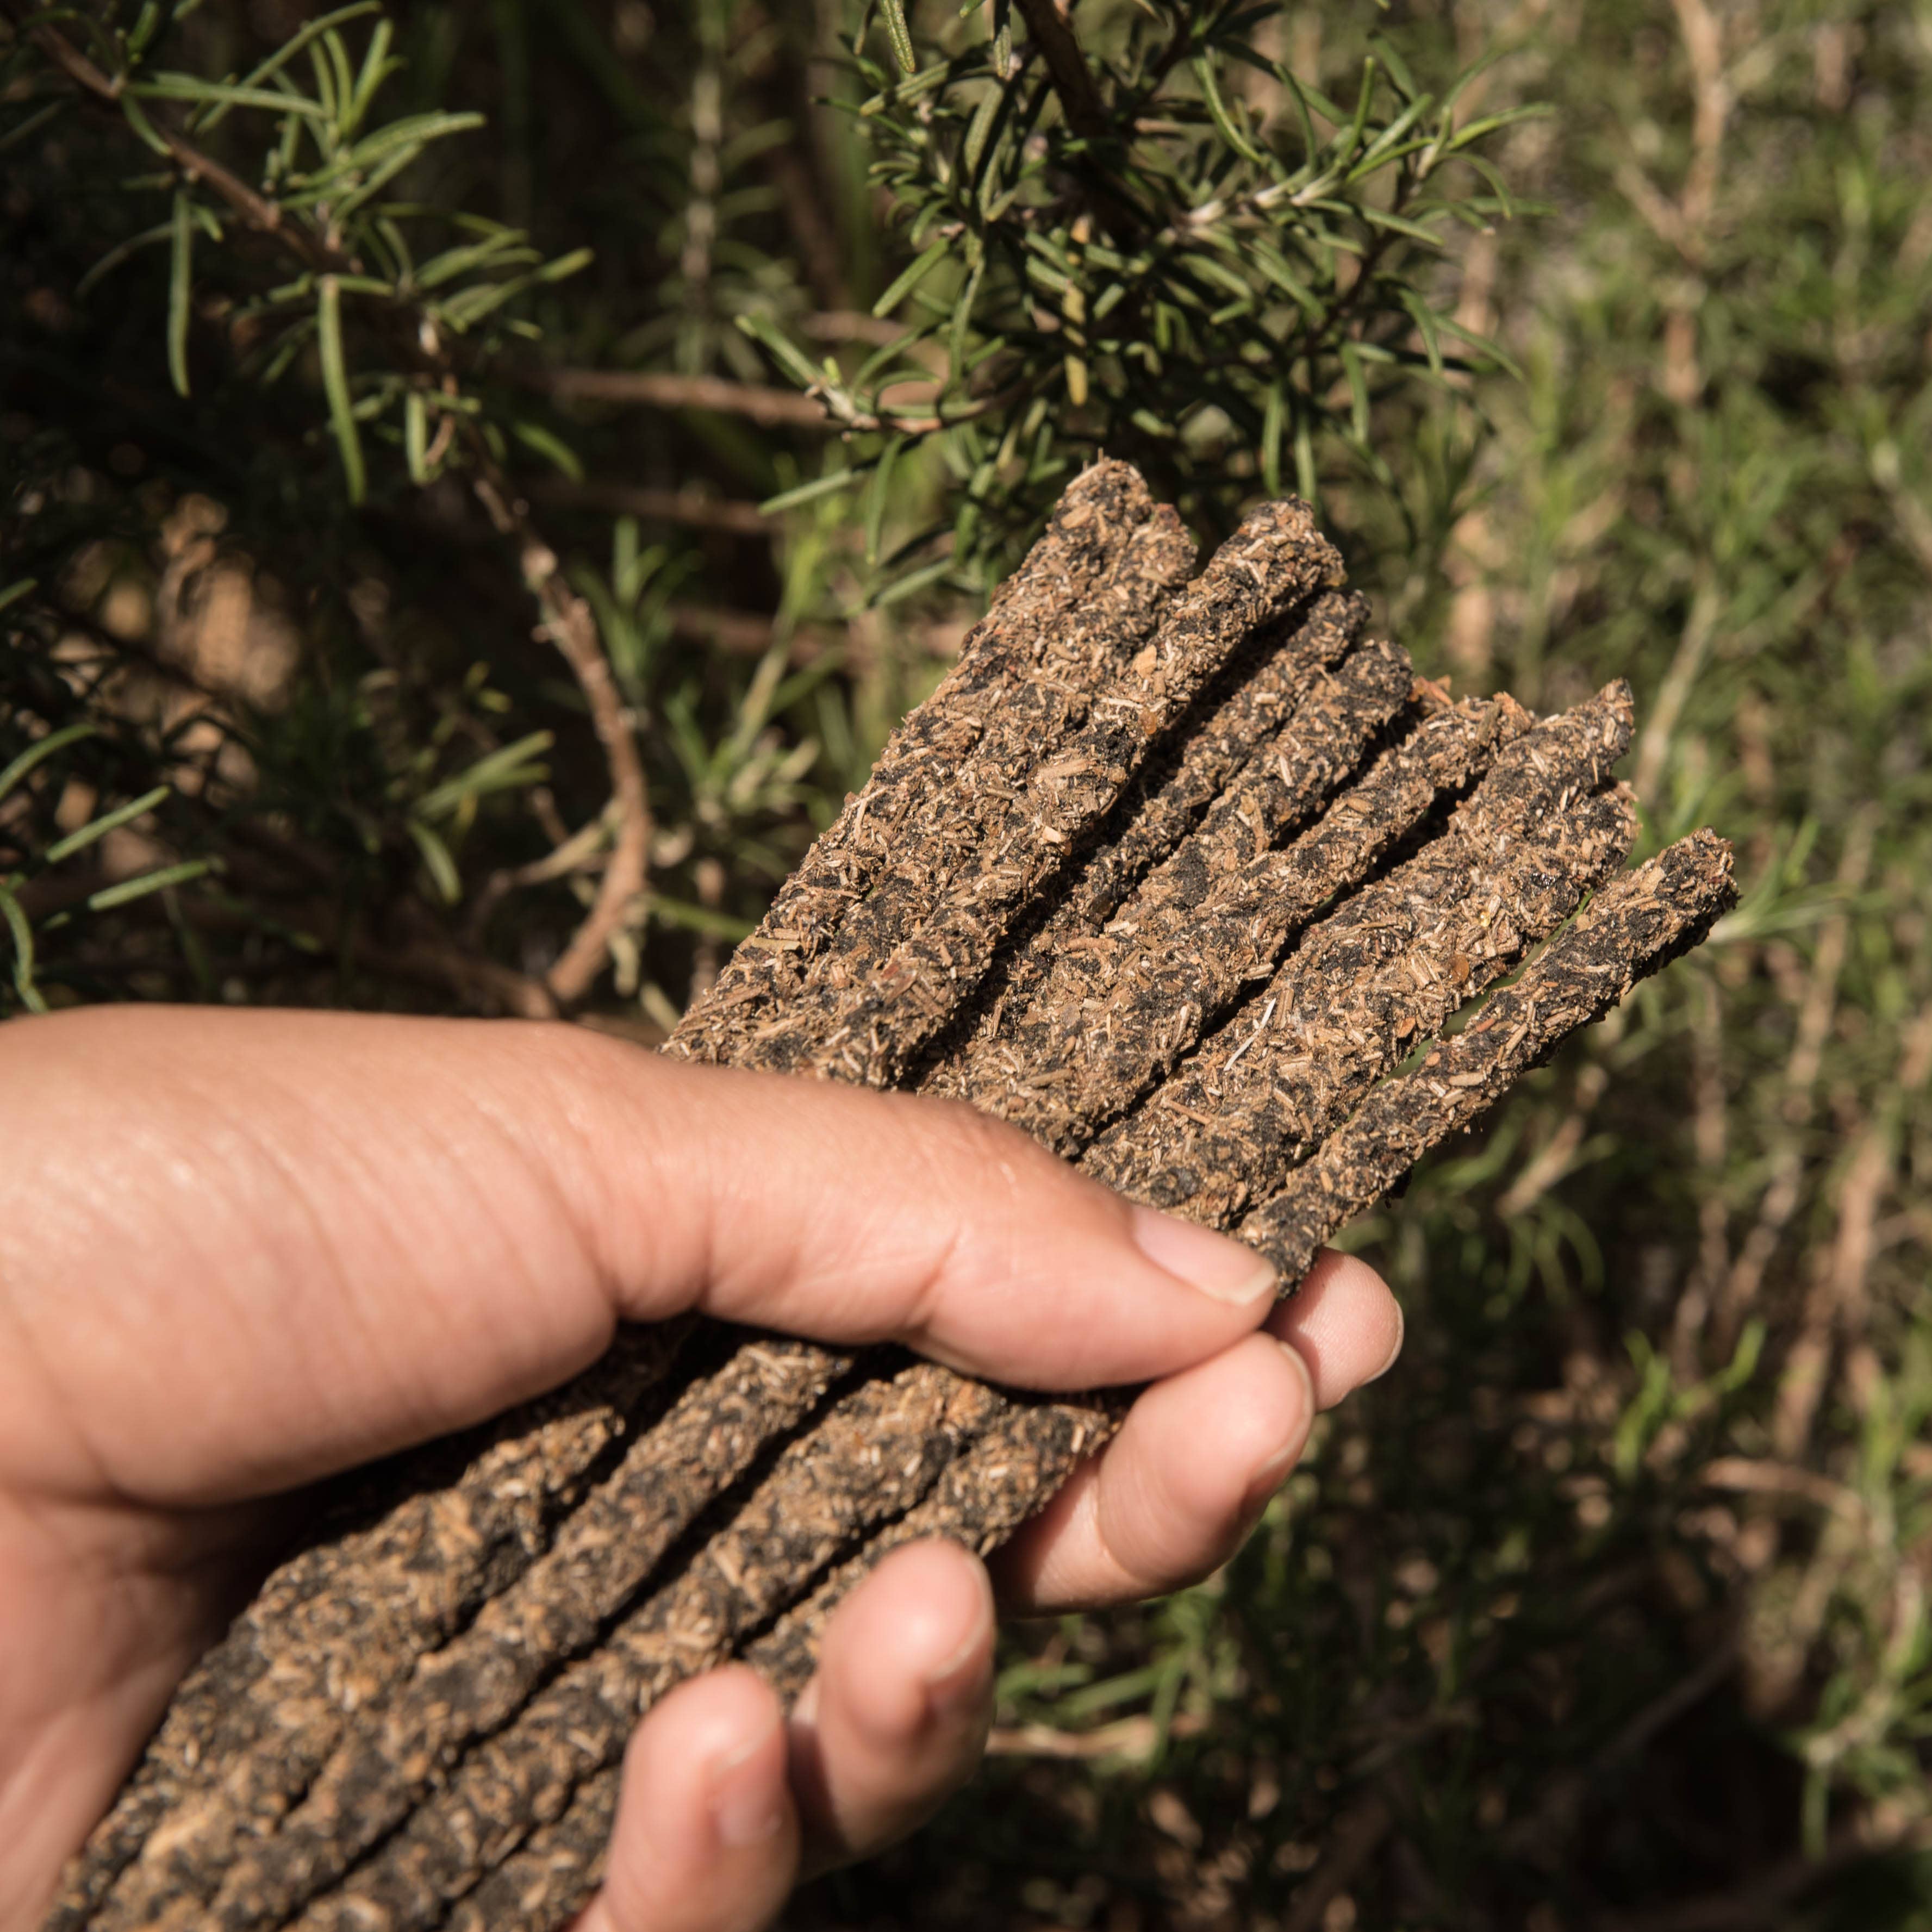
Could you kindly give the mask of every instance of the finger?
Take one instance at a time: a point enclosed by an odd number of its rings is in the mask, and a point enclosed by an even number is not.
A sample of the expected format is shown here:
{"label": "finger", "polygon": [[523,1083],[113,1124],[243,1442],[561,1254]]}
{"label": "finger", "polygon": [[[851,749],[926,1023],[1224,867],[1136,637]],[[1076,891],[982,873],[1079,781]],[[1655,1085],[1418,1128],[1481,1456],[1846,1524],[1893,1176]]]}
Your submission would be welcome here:
{"label": "finger", "polygon": [[1277,1306],[1265,1323],[1266,1331],[1292,1345],[1309,1366],[1319,1408],[1326,1410],[1393,1366],[1403,1344],[1404,1323],[1401,1306],[1378,1274],[1360,1259],[1323,1249],[1296,1294]]}
{"label": "finger", "polygon": [[808,1870],[868,1856],[912,1831],[970,1776],[978,1763],[992,1712],[994,1627],[992,1594],[982,1567],[968,1551],[937,1540],[893,1552],[836,1614],[825,1635],[817,1673],[800,1701],[791,1723],[793,1780],[804,1822]]}
{"label": "finger", "polygon": [[1154,1384],[1136,1400],[1119,1432],[1100,1456],[1082,1467],[1043,1513],[992,1560],[995,1584],[1003,1603],[1022,1614],[1057,1612],[1136,1600],[1196,1582],[1231,1556],[1299,1455],[1316,1412],[1316,1393],[1306,1362],[1292,1346],[1264,1334],[1245,1338],[1213,1359]]}
{"label": "finger", "polygon": [[1204,1358],[1256,1325],[1268,1310],[1268,1270],[1240,1244],[1123,1202],[1013,1130],[956,1106],[821,1083],[691,1066],[565,1026],[145,1007],[28,1018],[0,1030],[0,1465],[20,1482],[174,1504],[230,1501],[285,1487],[472,1422],[562,1380],[602,1351],[617,1318],[656,1319],[686,1307],[844,1342],[896,1338],[997,1378],[1054,1387],[1143,1379]]}
{"label": "finger", "polygon": [[788,1785],[785,1725],[775,1694],[748,1668],[734,1665],[679,1687],[646,1717],[629,1744],[604,1886],[571,1932],[756,1932],[776,1916],[796,1877],[800,1839],[798,1817]]}
{"label": "finger", "polygon": [[[1245,1346],[1237,1361],[1210,1364],[1142,1396],[1118,1437],[994,1562],[1001,1594],[1024,1610],[1125,1600],[1199,1579],[1231,1554],[1299,1454],[1307,1424],[1300,1396],[1280,1372],[1295,1368]],[[1305,1367],[1314,1406],[1326,1408],[1391,1367],[1403,1340],[1401,1308],[1380,1276],[1360,1260],[1324,1250],[1295,1296],[1274,1310],[1263,1330],[1286,1344]]]}

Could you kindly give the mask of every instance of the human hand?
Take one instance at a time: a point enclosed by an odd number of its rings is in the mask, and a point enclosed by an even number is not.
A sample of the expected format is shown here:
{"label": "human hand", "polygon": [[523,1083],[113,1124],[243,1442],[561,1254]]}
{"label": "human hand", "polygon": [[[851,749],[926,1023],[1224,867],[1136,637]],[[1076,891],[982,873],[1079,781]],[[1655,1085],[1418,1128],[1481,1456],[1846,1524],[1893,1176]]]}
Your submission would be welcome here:
{"label": "human hand", "polygon": [[966,1370],[1041,1388],[1148,1382],[1120,1433],[992,1565],[940,1543],[898,1551],[843,1606],[826,1634],[819,1671],[789,1718],[750,1670],[735,1666],[683,1685],[651,1712],[632,1742],[607,1880],[578,1932],[748,1932],[772,1916],[802,1871],[867,1854],[911,1828],[972,1770],[990,1714],[994,1603],[1022,1614],[1130,1600],[1198,1580],[1230,1554],[1299,1454],[1314,1414],[1390,1365],[1402,1333],[1393,1298],[1364,1264],[1330,1255],[1286,1305],[1252,1252],[1192,1226],[1128,1205],[1010,1130],[948,1104],[676,1064],[575,1028],[500,1023],[147,1008],[94,1010],[0,1028],[0,1932],[34,1926],[68,1856],[106,1808],[181,1678],[262,1577],[292,1489],[479,1420],[565,1380],[602,1352],[618,1320],[660,1321],[686,1308],[839,1342],[895,1339]]}

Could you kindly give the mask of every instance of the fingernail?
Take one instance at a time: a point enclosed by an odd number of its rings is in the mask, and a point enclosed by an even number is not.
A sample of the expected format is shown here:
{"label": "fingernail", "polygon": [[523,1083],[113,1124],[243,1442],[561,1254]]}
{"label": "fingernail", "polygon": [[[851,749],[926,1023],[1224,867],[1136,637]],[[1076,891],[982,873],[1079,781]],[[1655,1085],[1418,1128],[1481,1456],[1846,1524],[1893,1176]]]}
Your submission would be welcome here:
{"label": "fingernail", "polygon": [[[1316,1410],[1316,1400],[1312,1370],[1307,1358],[1292,1341],[1276,1336],[1277,1345],[1293,1366],[1302,1385],[1305,1398],[1304,1417],[1312,1418]],[[1288,1452],[1291,1456],[1294,1452]]]}
{"label": "fingernail", "polygon": [[1270,1472],[1283,1474],[1299,1455],[1305,1442],[1307,1431],[1317,1413],[1318,1406],[1313,1372],[1307,1358],[1291,1342],[1278,1339],[1278,1344],[1292,1364],[1303,1389],[1304,1405],[1299,1432],[1294,1440],[1271,1458],[1267,1468]]}
{"label": "fingernail", "polygon": [[1316,1403],[1312,1375],[1305,1358],[1289,1342],[1276,1337],[1276,1344],[1292,1364],[1303,1388],[1304,1400],[1302,1424],[1292,1438],[1273,1453],[1251,1478],[1245,1493],[1245,1510],[1252,1516],[1257,1516],[1288,1475],[1305,1445],[1307,1421],[1315,1414]]}
{"label": "fingernail", "polygon": [[992,1627],[994,1620],[991,1591],[982,1568],[980,1570],[981,1607],[970,1622],[966,1634],[950,1655],[926,1672],[922,1682],[929,1710],[937,1717],[946,1718],[977,1703],[982,1696],[992,1669]]}
{"label": "fingernail", "polygon": [[1132,1237],[1141,1252],[1161,1268],[1217,1301],[1238,1306],[1252,1303],[1278,1285],[1276,1271],[1260,1255],[1243,1244],[1181,1218],[1138,1206],[1132,1210]]}
{"label": "fingernail", "polygon": [[1406,1333],[1406,1316],[1399,1303],[1396,1306],[1396,1320],[1395,1340],[1386,1358],[1379,1367],[1366,1378],[1364,1385],[1379,1379],[1393,1368],[1402,1352]]}
{"label": "fingernail", "polygon": [[713,1761],[710,1774],[711,1814],[718,1840],[725,1847],[740,1848],[761,1843],[777,1834],[784,1824],[782,1796],[770,1765],[763,1761],[770,1744],[770,1731],[766,1731]]}
{"label": "fingernail", "polygon": [[1288,1444],[1275,1453],[1256,1474],[1247,1488],[1247,1506],[1253,1511],[1264,1507],[1282,1486],[1292,1469],[1300,1452],[1300,1444]]}

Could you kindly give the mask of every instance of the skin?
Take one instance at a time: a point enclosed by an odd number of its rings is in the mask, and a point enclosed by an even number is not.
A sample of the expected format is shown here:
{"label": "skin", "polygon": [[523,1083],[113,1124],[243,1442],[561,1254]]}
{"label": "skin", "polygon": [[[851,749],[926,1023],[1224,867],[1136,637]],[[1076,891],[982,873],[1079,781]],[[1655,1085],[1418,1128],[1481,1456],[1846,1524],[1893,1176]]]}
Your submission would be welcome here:
{"label": "skin", "polygon": [[1114,1196],[1009,1128],[949,1104],[675,1064],[578,1029],[507,1023],[142,1007],[16,1021],[0,1030],[0,1929],[37,1924],[65,1858],[106,1808],[180,1678],[262,1576],[290,1492],[361,1462],[477,1420],[563,1381],[602,1352],[617,1320],[656,1321],[686,1308],[842,1342],[896,1339],[964,1370],[1042,1388],[1148,1382],[1119,1436],[986,1571],[956,1546],[928,1543],[896,1552],[838,1612],[812,1683],[789,1718],[752,1672],[732,1666],[684,1685],[652,1712],[632,1740],[606,1884],[575,1932],[749,1932],[770,1922],[801,1874],[874,1851],[912,1828],[972,1772],[990,1718],[995,1610],[1034,1614],[1138,1598],[1197,1580],[1227,1558],[1299,1455],[1314,1414],[1391,1365],[1402,1337],[1395,1302],[1365,1265],[1329,1255],[1285,1305],[1250,1250]]}

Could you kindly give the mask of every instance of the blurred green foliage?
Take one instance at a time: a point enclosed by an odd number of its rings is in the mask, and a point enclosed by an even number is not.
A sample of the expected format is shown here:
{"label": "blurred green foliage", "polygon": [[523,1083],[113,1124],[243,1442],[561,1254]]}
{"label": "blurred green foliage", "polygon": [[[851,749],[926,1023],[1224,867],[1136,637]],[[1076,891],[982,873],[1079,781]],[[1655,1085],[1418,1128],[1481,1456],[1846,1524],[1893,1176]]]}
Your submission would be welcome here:
{"label": "blurred green foliage", "polygon": [[[1550,708],[1618,674],[1636,685],[1647,844],[1708,820],[1737,842],[1745,897],[1704,952],[1675,967],[1353,1235],[1403,1293],[1410,1339],[1398,1371],[1320,1427],[1310,1462],[1225,1573],[1156,1607],[1016,1633],[989,1772],[911,1846],[801,1896],[796,1923],[1064,1927],[1910,1928],[1932,1924],[1924,1768],[1932,1528],[1928,705],[1932,658],[1932,7],[1912,0],[1406,0],[1379,10],[1080,0],[1089,98],[1053,72],[1020,7],[910,6],[904,38],[833,1],[769,11],[746,0],[506,0],[322,12],[286,1],[29,10],[0,46],[0,898],[13,1004],[128,997],[565,1012],[649,1038],[676,1016],[940,665],[1072,466],[1100,447],[1136,460],[1208,536],[1278,484],[1305,490],[1424,670]],[[194,140],[280,209],[293,243],[142,140],[139,120]],[[25,31],[38,20],[124,86],[94,104]],[[650,818],[634,890],[622,869],[637,822],[609,737],[612,717],[636,756]]]}
{"label": "blurred green foliage", "polygon": [[[410,981],[524,1012],[579,1006],[599,983],[660,1027],[711,971],[1030,538],[1067,476],[1102,448],[1137,459],[1208,537],[1286,476],[1318,496],[1327,469],[1394,500],[1387,448],[1490,352],[1428,290],[1430,265],[1456,224],[1481,227],[1509,201],[1482,151],[1518,114],[1462,111],[1480,66],[1431,93],[1384,42],[1351,62],[1346,104],[1297,77],[1267,8],[1094,8],[1095,64],[1048,58],[1006,15],[903,19],[908,74],[862,11],[766,14],[744,0],[649,8],[184,6],[28,8],[22,1],[5,56],[14,265],[8,283],[10,646],[33,662],[80,652],[123,740],[136,717],[152,764],[184,734],[199,763],[142,826],[223,879],[107,932],[68,904],[79,882],[42,876],[70,816],[125,802],[93,764],[50,765],[14,803],[26,865],[11,902],[37,950],[17,1000],[106,992],[404,1000]],[[23,743],[74,704],[68,676],[10,728]],[[131,852],[130,838],[96,842],[96,867]]]}

